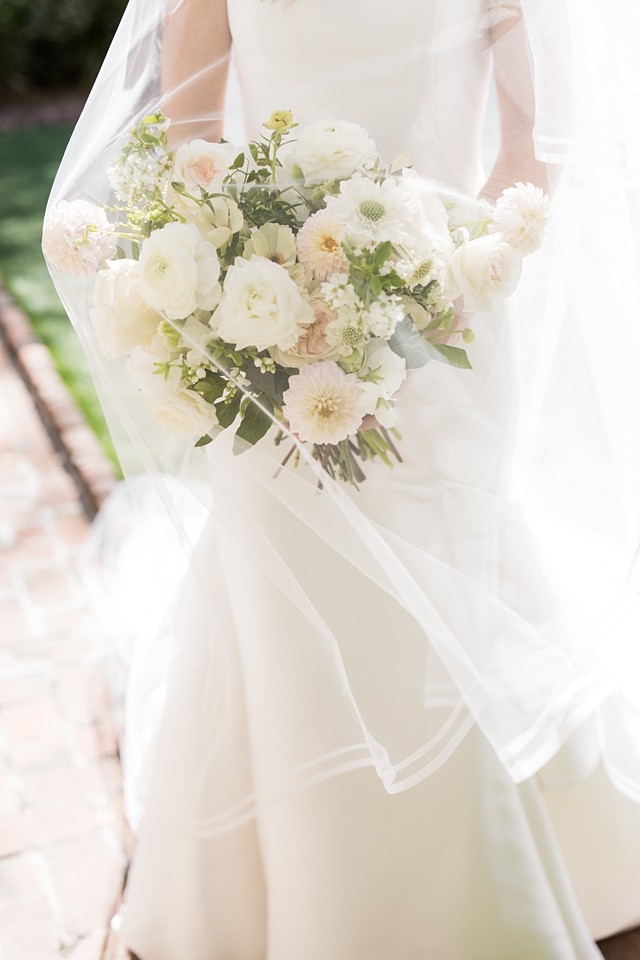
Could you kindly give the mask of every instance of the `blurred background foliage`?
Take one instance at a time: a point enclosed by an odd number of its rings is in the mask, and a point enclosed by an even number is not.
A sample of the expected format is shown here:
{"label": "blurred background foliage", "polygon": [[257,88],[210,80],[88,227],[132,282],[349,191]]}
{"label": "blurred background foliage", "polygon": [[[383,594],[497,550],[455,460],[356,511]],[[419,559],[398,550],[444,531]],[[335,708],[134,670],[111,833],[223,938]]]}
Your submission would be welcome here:
{"label": "blurred background foliage", "polygon": [[72,88],[87,89],[94,79],[126,5],[126,0],[0,0],[0,98],[5,99],[21,99],[42,90],[52,91]]}

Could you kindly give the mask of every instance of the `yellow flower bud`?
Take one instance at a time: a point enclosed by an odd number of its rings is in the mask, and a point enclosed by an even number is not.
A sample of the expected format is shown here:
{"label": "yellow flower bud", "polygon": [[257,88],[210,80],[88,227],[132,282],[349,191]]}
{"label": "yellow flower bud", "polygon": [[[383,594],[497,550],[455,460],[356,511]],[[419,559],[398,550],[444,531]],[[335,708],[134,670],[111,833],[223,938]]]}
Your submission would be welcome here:
{"label": "yellow flower bud", "polygon": [[263,124],[266,129],[277,131],[282,133],[288,131],[293,126],[294,122],[293,113],[289,110],[276,110],[271,115],[267,121]]}

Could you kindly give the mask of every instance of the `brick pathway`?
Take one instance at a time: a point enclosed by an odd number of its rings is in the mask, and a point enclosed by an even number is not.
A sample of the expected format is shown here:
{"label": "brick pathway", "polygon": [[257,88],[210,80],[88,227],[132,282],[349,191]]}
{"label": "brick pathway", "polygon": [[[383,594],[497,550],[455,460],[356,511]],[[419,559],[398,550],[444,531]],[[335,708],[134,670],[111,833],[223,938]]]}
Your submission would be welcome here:
{"label": "brick pathway", "polygon": [[73,570],[78,548],[88,531],[76,490],[49,441],[21,379],[0,348],[0,960],[95,960],[116,956],[116,949],[107,941],[107,924],[120,895],[125,859],[117,748],[99,654],[91,640],[91,625],[81,586]]}

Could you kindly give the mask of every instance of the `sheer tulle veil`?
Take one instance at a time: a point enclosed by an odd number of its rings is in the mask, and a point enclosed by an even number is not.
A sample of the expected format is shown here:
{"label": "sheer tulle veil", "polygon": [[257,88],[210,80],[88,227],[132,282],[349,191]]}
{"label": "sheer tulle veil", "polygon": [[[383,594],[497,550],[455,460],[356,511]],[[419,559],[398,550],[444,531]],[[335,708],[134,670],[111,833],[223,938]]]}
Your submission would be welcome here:
{"label": "sheer tulle veil", "polygon": [[[372,764],[389,793],[407,789],[444,764],[471,726],[477,724],[517,782],[537,772],[588,717],[597,718],[599,751],[613,780],[628,795],[640,801],[640,377],[640,325],[635,314],[640,297],[640,87],[635,48],[640,16],[635,0],[448,0],[440,8],[434,33],[413,39],[413,56],[431,63],[424,96],[438,98],[440,123],[427,133],[434,146],[457,133],[446,101],[472,61],[493,59],[502,112],[502,152],[514,158],[536,151],[552,193],[552,216],[544,246],[528,262],[519,288],[494,328],[491,358],[478,351],[473,374],[451,369],[456,416],[448,428],[447,447],[460,463],[455,488],[440,511],[439,544],[446,543],[448,509],[458,537],[467,517],[479,526],[476,557],[434,547],[411,492],[422,476],[377,464],[358,491],[328,477],[293,434],[276,448],[272,432],[250,449],[239,450],[226,430],[202,448],[154,420],[129,377],[124,360],[104,358],[91,320],[93,277],[69,275],[50,263],[53,279],[86,351],[143,531],[143,515],[163,517],[168,539],[150,558],[148,580],[162,583],[146,620],[148,640],[137,668],[143,675],[163,634],[180,649],[181,671],[195,679],[182,776],[199,775],[188,813],[194,828],[208,835],[241,822],[284,790],[354,767]],[[48,208],[78,198],[109,208],[114,201],[107,171],[133,124],[159,111],[171,118],[170,142],[243,137],[243,76],[237,78],[225,2],[191,0],[131,0],[59,170]],[[322,703],[301,696],[299,733],[291,750],[273,766],[257,795],[234,758],[239,671],[232,643],[217,612],[228,591],[246,591],[251,606],[251,586],[213,576],[212,537],[236,557],[268,574],[274,592],[306,625],[301,655],[313,658],[324,689]],[[509,369],[507,431],[494,440],[501,450],[499,479],[484,482],[491,431],[476,413],[484,376],[493,383]],[[350,652],[360,607],[374,595],[379,606],[380,631],[365,638],[369,652],[355,659]],[[417,172],[452,198],[473,201],[472,188],[423,158]],[[348,93],[359,85],[358,57],[341,51],[331,59],[332,80]],[[307,0],[264,0],[272,16],[304,17]],[[423,443],[428,462],[429,411],[420,425],[407,426],[407,445]],[[393,671],[402,658],[416,665],[409,688]],[[345,570],[357,588],[352,597],[336,599]],[[297,446],[298,466],[279,467],[287,445]],[[315,108],[325,108],[319,77]]]}

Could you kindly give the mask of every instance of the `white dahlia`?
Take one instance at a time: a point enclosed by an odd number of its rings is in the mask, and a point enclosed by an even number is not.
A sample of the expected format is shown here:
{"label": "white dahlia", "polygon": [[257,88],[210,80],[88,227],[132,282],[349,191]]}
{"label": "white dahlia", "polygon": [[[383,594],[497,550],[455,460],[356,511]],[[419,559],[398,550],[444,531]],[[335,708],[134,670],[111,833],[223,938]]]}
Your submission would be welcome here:
{"label": "white dahlia", "polygon": [[504,241],[524,255],[534,252],[541,246],[547,222],[550,215],[550,199],[541,188],[530,183],[524,184],[520,182],[513,187],[506,189],[498,200],[496,206],[493,230],[500,232]]}
{"label": "white dahlia", "polygon": [[339,221],[334,218],[329,210],[323,209],[310,216],[300,230],[297,236],[297,248],[300,261],[307,266],[318,280],[326,280],[332,273],[343,273],[349,268],[342,249],[343,228]]}
{"label": "white dahlia", "polygon": [[335,444],[356,433],[362,421],[364,413],[364,402],[363,391],[356,376],[344,373],[334,361],[305,365],[299,373],[290,378],[288,390],[284,393],[283,413],[292,431],[304,442]]}

